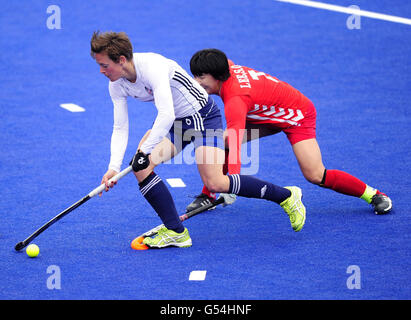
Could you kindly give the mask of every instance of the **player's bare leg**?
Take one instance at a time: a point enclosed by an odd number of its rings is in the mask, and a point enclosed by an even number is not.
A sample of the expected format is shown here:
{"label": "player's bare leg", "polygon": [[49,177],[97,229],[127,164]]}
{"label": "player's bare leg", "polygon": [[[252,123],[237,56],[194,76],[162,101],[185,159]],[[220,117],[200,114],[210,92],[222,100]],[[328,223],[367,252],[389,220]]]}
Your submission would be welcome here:
{"label": "player's bare leg", "polygon": [[340,193],[364,199],[368,203],[372,205],[376,214],[381,214],[388,213],[392,208],[392,203],[389,197],[383,193],[367,185],[357,178],[343,171],[326,169],[323,163],[320,149],[316,139],[309,139],[298,142],[293,145],[293,150],[305,179],[312,183],[323,187],[328,188]]}
{"label": "player's bare leg", "polygon": [[205,186],[212,192],[216,193],[231,194],[231,196],[227,196],[228,205],[233,198],[233,194],[245,197],[252,198],[263,199],[275,202],[280,205],[289,216],[292,227],[295,231],[300,231],[305,223],[306,210],[301,200],[302,196],[301,189],[297,187],[288,187],[284,188],[273,184],[269,182],[263,181],[252,176],[237,174],[227,175],[223,174],[222,163],[225,156],[225,152],[218,148],[204,146],[196,148],[196,159],[199,172]]}
{"label": "player's bare leg", "polygon": [[223,150],[218,148],[206,146],[201,146],[196,149],[195,156],[198,169],[202,180],[205,186],[213,193],[218,193],[220,192],[227,193],[229,189],[229,177],[223,174],[223,166],[224,162],[225,154]]}
{"label": "player's bare leg", "polygon": [[[192,245],[191,239],[187,230],[181,222],[171,195],[167,187],[158,175],[156,175],[153,170],[159,164],[167,161],[174,157],[178,152],[175,146],[168,138],[164,138],[152,151],[149,157],[150,161],[149,166],[145,169],[134,173],[139,183],[140,190],[142,194],[150,204],[159,216],[165,227],[154,238],[146,237],[143,243],[151,247],[161,248],[169,246],[188,247]],[[149,130],[142,139],[139,146],[146,140],[150,132]]]}
{"label": "player's bare leg", "polygon": [[[178,152],[177,148],[174,145],[168,138],[165,138],[154,148],[149,157],[150,161],[149,166],[145,169],[134,173],[138,181],[139,182],[143,181],[153,171],[156,166],[173,158]],[[148,130],[141,140],[138,147],[139,148],[144,142],[148,137],[151,131],[152,130]]]}
{"label": "player's bare leg", "polygon": [[[275,134],[280,132],[279,130],[268,126],[249,123],[246,123],[246,131],[243,137],[243,143],[256,139]],[[186,208],[186,212],[193,210],[200,208],[199,207],[207,205],[216,201],[216,193],[210,191],[204,183],[204,185],[201,193],[195,197],[195,198]],[[227,132],[225,129],[224,133],[225,153],[225,157],[223,169],[223,174],[227,174],[228,170],[228,145]],[[232,204],[236,199],[231,199]]]}
{"label": "player's bare leg", "polygon": [[316,139],[307,139],[299,142],[293,145],[293,150],[301,170],[305,178],[310,182],[314,184],[320,185],[322,181],[324,173],[325,167],[322,161],[322,157],[320,149]]}

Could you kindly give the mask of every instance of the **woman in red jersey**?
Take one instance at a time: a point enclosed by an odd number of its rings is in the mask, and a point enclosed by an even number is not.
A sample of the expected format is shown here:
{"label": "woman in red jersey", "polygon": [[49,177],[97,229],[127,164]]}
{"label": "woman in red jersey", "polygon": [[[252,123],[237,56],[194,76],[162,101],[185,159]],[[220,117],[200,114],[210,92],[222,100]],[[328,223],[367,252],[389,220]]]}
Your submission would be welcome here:
{"label": "woman in red jersey", "polygon": [[[282,131],[286,134],[304,176],[309,182],[335,191],[344,194],[360,198],[372,205],[376,214],[385,214],[392,210],[392,202],[387,195],[369,186],[357,178],[343,171],[331,169],[326,169],[323,163],[320,149],[316,139],[316,111],[312,102],[300,92],[288,84],[270,75],[244,66],[236,65],[226,57],[225,53],[216,49],[204,49],[194,54],[190,62],[191,71],[195,78],[208,93],[220,96],[224,103],[226,122],[227,120],[226,144],[229,148],[230,155],[226,154],[226,160],[225,173],[238,174],[241,168],[241,163],[240,159],[242,142],[248,141],[250,137],[243,137],[245,129],[259,128],[259,137],[275,134]],[[216,197],[204,186],[202,193],[187,207],[187,211],[197,208],[207,199],[212,202]]]}

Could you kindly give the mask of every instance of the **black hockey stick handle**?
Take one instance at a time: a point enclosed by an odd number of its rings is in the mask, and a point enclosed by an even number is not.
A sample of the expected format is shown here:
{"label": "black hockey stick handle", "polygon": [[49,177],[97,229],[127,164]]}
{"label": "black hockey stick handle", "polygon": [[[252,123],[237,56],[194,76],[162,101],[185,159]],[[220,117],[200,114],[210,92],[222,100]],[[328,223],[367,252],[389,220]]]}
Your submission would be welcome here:
{"label": "black hockey stick handle", "polygon": [[[105,184],[101,184],[101,185],[94,189],[87,195],[60,213],[50,220],[45,224],[38,229],[26,239],[20,242],[15,245],[15,251],[19,251],[25,247],[35,238],[48,228],[53,224],[65,216],[69,213],[83,204],[93,197],[101,192],[105,189]],[[110,179],[109,183],[113,181],[117,181],[126,175],[132,170],[131,165]]]}
{"label": "black hockey stick handle", "polygon": [[[180,216],[180,221],[184,221],[198,214],[208,210],[220,204],[224,203],[224,198],[220,197],[214,203],[210,203],[204,206],[198,208],[194,210],[188,212]],[[146,232],[138,237],[138,238],[142,238],[154,236],[164,225],[162,224]]]}
{"label": "black hockey stick handle", "polygon": [[218,205],[224,203],[224,199],[223,197],[219,197],[214,203],[211,203],[203,207],[198,208],[194,210],[188,212],[180,216],[180,220],[183,221],[188,219],[198,214],[217,206]]}
{"label": "black hockey stick handle", "polygon": [[20,242],[16,244],[15,249],[17,251],[19,251],[25,247],[35,238],[48,228],[53,224],[78,207],[83,204],[92,198],[88,195],[83,198],[66,209],[60,213],[37,230],[27,238],[23,241]]}

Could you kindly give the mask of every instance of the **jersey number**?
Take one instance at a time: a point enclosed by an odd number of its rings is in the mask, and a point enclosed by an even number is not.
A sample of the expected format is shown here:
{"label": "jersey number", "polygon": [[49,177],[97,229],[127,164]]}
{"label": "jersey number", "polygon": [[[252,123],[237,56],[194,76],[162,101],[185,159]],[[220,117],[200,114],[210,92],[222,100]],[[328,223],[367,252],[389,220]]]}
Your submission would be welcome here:
{"label": "jersey number", "polygon": [[248,70],[248,72],[253,80],[259,80],[259,76],[264,76],[268,79],[277,83],[279,82],[278,80],[268,75],[263,72],[257,72],[253,70]]}

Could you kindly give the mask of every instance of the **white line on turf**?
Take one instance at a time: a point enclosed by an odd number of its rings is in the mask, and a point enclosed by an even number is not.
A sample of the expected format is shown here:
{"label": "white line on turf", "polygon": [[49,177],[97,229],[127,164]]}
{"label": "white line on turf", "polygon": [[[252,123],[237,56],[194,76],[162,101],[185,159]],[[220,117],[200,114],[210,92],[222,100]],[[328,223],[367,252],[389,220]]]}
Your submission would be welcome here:
{"label": "white line on turf", "polygon": [[61,107],[69,111],[74,112],[84,112],[85,110],[84,108],[72,103],[62,103],[64,104],[60,104],[60,108]]}
{"label": "white line on turf", "polygon": [[190,273],[189,278],[190,281],[203,281],[205,280],[207,271],[205,270],[195,270]]}
{"label": "white line on turf", "polygon": [[411,25],[411,19],[395,16],[378,13],[370,11],[361,10],[359,9],[340,6],[314,1],[304,0],[276,0],[276,1],[311,7],[321,9],[327,10],[349,14],[387,21],[404,24]]}
{"label": "white line on turf", "polygon": [[171,187],[186,187],[185,183],[181,180],[183,179],[177,178],[171,178],[167,179],[166,180],[169,184]]}

